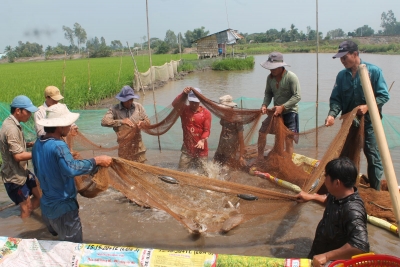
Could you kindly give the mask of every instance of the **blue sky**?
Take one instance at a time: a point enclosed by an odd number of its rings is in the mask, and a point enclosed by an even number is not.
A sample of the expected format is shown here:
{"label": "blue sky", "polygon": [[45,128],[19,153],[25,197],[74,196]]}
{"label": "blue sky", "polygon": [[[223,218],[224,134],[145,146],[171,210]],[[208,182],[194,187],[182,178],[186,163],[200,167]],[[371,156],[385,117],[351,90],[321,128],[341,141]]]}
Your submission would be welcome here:
{"label": "blue sky", "polygon": [[[113,40],[120,40],[125,46],[127,41],[131,44],[141,42],[143,36],[147,36],[146,19],[146,0],[91,0],[71,0],[67,1],[51,0],[1,0],[0,7],[0,53],[8,45],[15,47],[19,41],[37,42],[45,47],[49,45],[54,46],[59,42],[68,46],[68,42],[64,37],[62,25],[72,27],[76,21],[87,31],[88,38],[104,36],[108,45]],[[316,28],[316,0],[289,0],[281,1],[259,0],[148,0],[149,4],[150,36],[164,39],[167,30],[173,30],[176,34],[204,26],[211,33],[220,31],[229,27],[245,33],[264,32],[269,29],[274,28],[279,29],[284,28],[289,29],[292,23],[300,30],[306,32],[307,25]],[[338,0],[332,1],[318,0],[319,29],[325,35],[327,31],[340,28],[347,32],[367,24],[377,32],[380,28],[380,19],[382,12],[393,11],[398,21],[400,21],[400,7],[399,0],[382,0],[378,1],[352,0]]]}

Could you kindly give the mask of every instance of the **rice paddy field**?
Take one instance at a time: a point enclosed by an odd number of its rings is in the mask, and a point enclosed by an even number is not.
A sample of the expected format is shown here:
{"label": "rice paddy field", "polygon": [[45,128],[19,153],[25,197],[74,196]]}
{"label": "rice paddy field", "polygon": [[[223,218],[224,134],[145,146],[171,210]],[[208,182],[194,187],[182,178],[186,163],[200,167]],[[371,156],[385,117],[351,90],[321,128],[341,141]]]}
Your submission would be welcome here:
{"label": "rice paddy field", "polygon": [[[15,96],[23,94],[29,97],[35,105],[41,105],[44,101],[44,90],[46,86],[51,85],[58,87],[65,98],[64,103],[68,105],[70,109],[79,109],[89,105],[95,104],[102,99],[113,96],[126,84],[131,85],[134,75],[134,64],[131,56],[83,59],[34,62],[25,62],[0,64],[0,71],[1,75],[0,84],[0,102],[6,103],[10,103]],[[180,54],[167,54],[165,55],[152,55],[152,62],[153,66],[160,66],[172,60],[180,60]],[[144,72],[148,70],[150,65],[148,55],[140,55],[135,57],[136,62],[139,72]],[[197,58],[197,54],[182,54],[182,59],[192,60]]]}

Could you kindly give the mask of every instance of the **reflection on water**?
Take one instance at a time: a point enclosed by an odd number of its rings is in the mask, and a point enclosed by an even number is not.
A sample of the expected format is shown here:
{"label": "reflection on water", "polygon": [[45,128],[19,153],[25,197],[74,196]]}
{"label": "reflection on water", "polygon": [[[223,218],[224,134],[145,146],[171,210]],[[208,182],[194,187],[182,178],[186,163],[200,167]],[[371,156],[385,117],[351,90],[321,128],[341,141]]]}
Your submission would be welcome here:
{"label": "reflection on water", "polygon": [[[163,211],[141,208],[131,203],[121,194],[112,188],[93,199],[79,198],[81,219],[83,224],[84,241],[114,245],[178,249],[193,249],[218,253],[283,257],[306,257],[312,242],[316,226],[322,215],[323,207],[314,203],[310,203],[298,205],[294,203],[289,212],[282,218],[277,218],[275,214],[270,214],[245,223],[226,234],[201,235],[195,238],[169,215]],[[188,85],[201,88],[204,95],[216,101],[222,95],[229,94],[236,98],[242,97],[259,98],[259,105],[252,108],[259,108],[262,102],[266,77],[270,73],[259,65],[267,56],[255,56],[255,68],[251,71],[220,72],[208,71],[193,73],[186,76],[184,80],[173,81],[155,91],[157,105],[168,106],[177,95]],[[19,217],[19,207],[13,207],[1,212],[0,235],[28,238],[55,239],[47,231],[41,222],[40,211],[35,211],[34,215],[23,222]],[[302,89],[302,102],[316,102],[316,54],[287,54],[284,61],[291,65],[290,70],[298,75]],[[332,54],[319,54],[319,101],[327,103],[338,71],[342,68],[340,61],[331,59]],[[370,224],[368,228],[372,250],[376,253],[400,255],[397,237]],[[382,68],[389,86],[394,80],[400,67],[400,56],[362,55],[361,58]],[[180,152],[150,150],[146,153],[150,164],[173,169],[177,168]],[[247,179],[252,186],[257,186],[260,178],[237,172],[229,174],[210,163],[210,171],[215,177],[232,181]],[[391,91],[391,101],[384,106],[384,114],[398,115],[396,101],[400,93],[400,81],[396,82]],[[400,150],[396,148],[391,150],[393,160],[396,166],[400,166]],[[152,94],[148,93],[140,100],[146,105],[153,105]],[[0,190],[0,203],[9,201],[3,187]],[[319,113],[323,120],[326,114]],[[361,168],[365,170],[365,161]]]}

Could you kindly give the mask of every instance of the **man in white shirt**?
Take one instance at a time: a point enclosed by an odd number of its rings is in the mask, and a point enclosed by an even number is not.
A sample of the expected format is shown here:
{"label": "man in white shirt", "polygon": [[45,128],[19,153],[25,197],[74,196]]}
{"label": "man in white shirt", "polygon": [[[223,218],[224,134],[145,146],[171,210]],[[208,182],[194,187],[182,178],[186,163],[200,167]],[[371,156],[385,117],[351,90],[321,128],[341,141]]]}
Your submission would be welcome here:
{"label": "man in white shirt", "polygon": [[[43,126],[37,124],[37,121],[42,119],[46,117],[46,112],[47,108],[58,103],[58,102],[64,98],[61,94],[59,89],[57,87],[53,86],[47,86],[45,89],[45,101],[42,106],[37,107],[40,109],[34,114],[35,128],[35,129],[37,133],[37,137],[39,137],[46,134]],[[72,124],[71,131],[77,130],[77,128],[76,124]]]}

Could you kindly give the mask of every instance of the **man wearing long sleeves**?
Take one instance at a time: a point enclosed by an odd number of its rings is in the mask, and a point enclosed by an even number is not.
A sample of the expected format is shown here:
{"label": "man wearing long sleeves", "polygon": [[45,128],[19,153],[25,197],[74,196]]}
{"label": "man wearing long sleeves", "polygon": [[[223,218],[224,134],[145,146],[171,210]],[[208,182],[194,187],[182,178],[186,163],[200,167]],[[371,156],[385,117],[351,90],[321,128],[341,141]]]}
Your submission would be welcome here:
{"label": "man wearing long sleeves", "polygon": [[211,120],[211,113],[200,105],[200,100],[190,91],[195,90],[201,93],[201,89],[190,87],[186,87],[182,93],[176,97],[172,104],[174,107],[180,101],[184,94],[188,94],[189,105],[185,105],[180,115],[181,119],[183,134],[183,143],[181,151],[182,152],[179,163],[179,169],[188,169],[191,163],[197,167],[201,167],[205,173],[206,172],[204,164],[207,162],[208,154],[208,145],[207,140],[210,134]]}
{"label": "man wearing long sleeves", "polygon": [[[285,66],[290,66],[283,61],[283,55],[278,52],[270,52],[268,59],[261,66],[271,71],[267,79],[264,98],[261,110],[264,115],[267,111],[267,108],[274,98],[274,106],[272,109],[274,112],[273,116],[282,116],[284,124],[287,128],[293,132],[298,133],[299,129],[298,103],[301,99],[300,92],[301,90],[299,81],[296,75],[292,72],[285,69]],[[259,131],[258,146],[258,160],[264,160],[264,151],[266,143],[266,137],[271,118],[267,117],[263,122]],[[286,138],[285,142],[287,154],[291,157],[293,153],[293,139],[297,142],[298,136]]]}
{"label": "man wearing long sleeves", "polygon": [[116,97],[121,102],[113,106],[109,109],[102,119],[101,125],[105,127],[113,127],[113,129],[117,135],[117,141],[119,145],[118,152],[118,156],[132,161],[143,163],[146,159],[145,152],[146,152],[146,148],[142,140],[141,130],[142,126],[150,124],[149,118],[146,114],[144,107],[139,103],[134,102],[134,99],[138,99],[139,97],[130,86],[124,86]]}
{"label": "man wearing long sleeves", "polygon": [[383,173],[383,169],[381,159],[366,102],[361,83],[360,77],[358,71],[359,64],[365,64],[367,68],[379,111],[381,115],[382,107],[389,99],[388,88],[380,68],[372,64],[362,61],[359,56],[358,45],[351,41],[344,41],[339,46],[338,53],[332,58],[340,58],[341,61],[345,68],[338,73],[335,84],[330,97],[330,109],[324,125],[329,126],[334,124],[335,117],[341,112],[345,114],[358,107],[357,116],[364,116],[364,153],[367,159],[368,166],[367,173],[371,187],[380,190],[380,184]]}
{"label": "man wearing long sleeves", "polygon": [[61,104],[55,104],[48,108],[46,112],[46,117],[37,121],[39,125],[44,126],[44,130],[46,134],[41,136],[35,143],[32,153],[32,162],[43,193],[40,204],[42,212],[42,218],[50,233],[58,236],[61,241],[79,242],[83,242],[82,231],[82,227],[79,215],[79,206],[77,200],[77,192],[74,177],[85,174],[94,174],[97,170],[97,166],[107,167],[112,163],[112,158],[104,155],[84,160],[75,160],[72,155],[67,145],[62,139],[68,135],[72,124],[79,118],[79,113],[71,113],[65,105]]}

